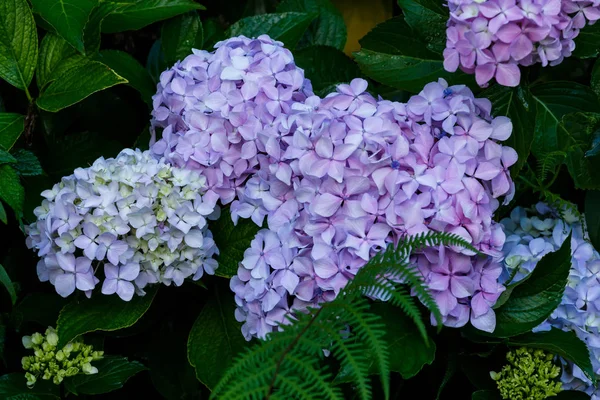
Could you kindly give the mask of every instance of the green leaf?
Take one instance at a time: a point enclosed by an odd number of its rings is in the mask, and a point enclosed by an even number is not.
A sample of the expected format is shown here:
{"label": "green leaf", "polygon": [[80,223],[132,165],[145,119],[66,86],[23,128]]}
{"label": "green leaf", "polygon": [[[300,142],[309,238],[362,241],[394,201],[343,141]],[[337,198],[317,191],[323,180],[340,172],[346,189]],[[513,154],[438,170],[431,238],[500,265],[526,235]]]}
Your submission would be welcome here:
{"label": "green leaf", "polygon": [[153,44],[148,55],[146,65],[146,69],[155,83],[158,83],[159,79],[161,73],[169,67],[166,60],[162,47],[161,40],[157,39]]}
{"label": "green leaf", "polygon": [[31,0],[35,11],[40,14],[43,19],[51,25],[58,34],[62,37],[78,51],[85,54],[83,36],[83,31],[92,10],[97,5],[97,0],[55,0],[51,1],[43,0]]}
{"label": "green leaf", "polygon": [[134,144],[133,148],[139,149],[143,151],[148,150],[149,148],[149,144],[151,139],[151,135],[149,130],[149,126],[146,126],[142,132],[137,138]]}
{"label": "green leaf", "polygon": [[220,24],[216,18],[210,18],[202,21],[203,26],[203,49],[213,50],[215,43],[225,37],[224,31]]}
{"label": "green leaf", "polygon": [[600,59],[599,59],[595,62],[591,75],[591,86],[592,90],[596,93],[596,95],[600,97]]}
{"label": "green leaf", "polygon": [[91,375],[79,374],[75,376],[68,378],[64,381],[67,388],[70,392],[76,395],[84,394],[85,395],[93,395],[107,393],[123,387],[127,380],[136,374],[147,369],[144,365],[136,361],[128,361],[126,357],[106,356],[102,359],[91,363],[98,368],[98,373]]}
{"label": "green leaf", "polygon": [[500,400],[501,398],[498,391],[494,390],[479,390],[475,392],[472,395],[471,399],[474,400]]}
{"label": "green leaf", "polygon": [[272,39],[282,41],[287,48],[294,49],[311,22],[316,18],[316,14],[312,13],[286,12],[287,13],[265,14],[243,18],[232,25],[228,30],[226,34],[227,37],[242,35],[252,38],[265,34],[269,35]]}
{"label": "green leaf", "polygon": [[38,51],[38,44],[37,31],[31,10],[26,0],[0,0],[0,77],[12,85],[22,90],[26,90],[32,79],[37,61]]}
{"label": "green leaf", "polygon": [[65,40],[61,37],[55,34],[48,32],[41,41],[38,62],[36,72],[36,80],[38,88],[42,89],[45,85],[49,83],[54,71],[64,59],[66,59],[76,54],[76,50]]}
{"label": "green leaf", "polygon": [[24,322],[34,322],[44,326],[54,326],[60,311],[68,301],[54,293],[46,293],[36,292],[29,294],[14,307],[11,316],[11,323],[15,328],[19,329]]}
{"label": "green leaf", "polygon": [[20,136],[24,129],[24,124],[25,118],[23,115],[14,113],[0,113],[0,147],[7,151],[10,150]]}
{"label": "green leaf", "polygon": [[149,308],[158,288],[154,287],[147,291],[146,296],[134,296],[130,302],[124,302],[116,295],[108,296],[97,293],[90,299],[84,299],[74,300],[65,306],[60,312],[57,323],[57,331],[59,338],[58,348],[61,348],[70,341],[83,334],[96,331],[113,331],[129,327],[139,320]]}
{"label": "green leaf", "polygon": [[589,156],[585,153],[593,144],[596,136],[600,134],[600,114],[592,113],[576,113],[565,115],[560,126],[565,133],[574,144],[568,150],[566,164],[573,180],[576,188],[585,189],[600,189],[600,175],[598,171],[600,167],[600,157],[596,156]]}
{"label": "green leaf", "polygon": [[595,249],[600,249],[600,191],[586,191],[585,204],[584,212],[587,231],[591,242]]}
{"label": "green leaf", "polygon": [[4,150],[0,149],[0,165],[2,164],[6,164],[10,163],[13,164],[17,162],[17,161],[11,154]]}
{"label": "green leaf", "polygon": [[13,210],[19,219],[22,215],[24,200],[24,189],[20,182],[18,174],[13,167],[7,164],[0,165],[0,199],[7,203]]}
{"label": "green leaf", "polygon": [[24,176],[34,176],[43,174],[43,170],[37,157],[30,151],[20,149],[12,153],[16,160],[16,164],[12,165],[19,175]]}
{"label": "green leaf", "polygon": [[192,53],[192,48],[197,49],[201,49],[203,44],[203,29],[202,24],[197,12],[193,11],[165,21],[162,27],[161,34],[161,40],[162,48],[166,58],[167,63],[171,65],[178,61],[182,60]]}
{"label": "green leaf", "polygon": [[252,220],[240,219],[236,225],[234,225],[228,212],[223,212],[218,220],[209,222],[210,229],[213,233],[213,238],[220,252],[216,259],[219,265],[215,272],[216,275],[229,278],[237,274],[238,265],[242,261],[244,252],[250,245],[256,234],[261,229]]}
{"label": "green leaf", "polygon": [[378,25],[364,37],[360,40],[361,50],[354,54],[356,61],[365,75],[383,84],[415,93],[420,92],[424,85],[439,78],[444,78],[451,84],[474,84],[474,78],[461,72],[451,73],[444,70],[442,56],[429,50],[425,42],[421,41],[407,24],[402,17],[396,17]]}
{"label": "green leaf", "polygon": [[559,250],[548,254],[541,259],[528,279],[514,288],[510,297],[500,308],[496,309],[496,327],[492,335],[496,337],[511,337],[527,332],[545,320],[560,303],[567,281],[571,264],[571,235],[569,235]]}
{"label": "green leaf", "polygon": [[139,91],[144,101],[151,104],[151,97],[156,93],[156,88],[149,74],[146,70],[136,59],[126,52],[115,50],[103,50],[94,58],[109,67],[117,74],[128,81],[130,86]]}
{"label": "green leaf", "polygon": [[489,99],[493,103],[492,111],[495,116],[503,115],[511,119],[513,126],[513,131],[511,135],[503,144],[512,147],[518,153],[518,160],[516,164],[510,168],[511,176],[515,179],[519,172],[526,163],[531,150],[532,143],[534,138],[534,130],[536,118],[536,109],[531,95],[528,88],[522,85],[515,88],[512,88],[494,84],[491,88],[483,92],[481,96]]}
{"label": "green leaf", "polygon": [[98,52],[100,48],[101,38],[101,30],[102,24],[105,18],[112,13],[120,9],[127,7],[133,3],[133,0],[121,0],[117,2],[100,2],[91,12],[88,22],[85,26],[83,35],[84,43],[84,47],[87,54],[92,54]]}
{"label": "green leaf", "polygon": [[434,342],[431,339],[428,347],[421,334],[411,319],[403,312],[399,309],[387,303],[376,302],[371,305],[370,310],[381,317],[386,327],[386,333],[384,338],[388,345],[390,365],[390,370],[400,373],[404,379],[409,379],[417,375],[426,364],[431,365],[435,357],[436,347]]}
{"label": "green leaf", "polygon": [[[187,344],[190,328],[188,322],[177,319],[156,327],[151,339],[148,341],[147,356],[149,372],[153,384],[156,389],[165,399],[170,400],[194,399],[200,397],[201,384],[196,377],[196,371],[190,364],[187,357]],[[190,281],[196,284],[202,282],[198,281]]]}
{"label": "green leaf", "polygon": [[576,364],[595,384],[596,378],[592,365],[589,351],[585,343],[579,339],[573,331],[567,332],[554,328],[553,327],[550,331],[531,333],[515,337],[509,339],[508,344],[514,346],[523,346],[541,349],[548,351]]}
{"label": "green leaf", "polygon": [[0,221],[6,224],[8,223],[8,219],[7,216],[6,211],[1,201],[0,202]]}
{"label": "green leaf", "polygon": [[284,0],[277,6],[277,12],[301,12],[318,14],[317,18],[311,23],[301,43],[307,46],[318,45],[330,46],[342,51],[346,43],[347,33],[346,26],[343,17],[338,9],[328,0]]}
{"label": "green leaf", "polygon": [[178,15],[192,10],[205,9],[203,6],[191,0],[140,0],[135,3],[114,11],[103,20],[102,27],[102,32],[109,33],[120,32],[130,30],[137,30],[155,22],[171,18]]}
{"label": "green leaf", "polygon": [[16,301],[17,298],[15,289],[13,284],[11,280],[3,266],[0,263],[0,282],[6,289],[11,299],[11,302],[13,306],[15,305]]}
{"label": "green leaf", "polygon": [[561,120],[566,114],[578,112],[591,112],[600,111],[600,106],[596,95],[590,88],[573,82],[562,82],[558,81],[532,86],[531,91],[537,110],[534,139],[532,148],[532,152],[538,159],[551,152],[566,151],[570,141],[569,134],[561,124]]}
{"label": "green leaf", "polygon": [[74,104],[96,92],[128,81],[100,62],[90,61],[74,67],[63,74],[54,81],[43,91],[37,101],[37,105],[42,109],[48,111],[55,112]]}
{"label": "green leaf", "polygon": [[49,76],[48,80],[45,84],[45,88],[41,88],[41,93],[45,90],[50,82],[53,82],[67,74],[72,69],[85,65],[90,62],[90,58],[87,57],[75,52],[74,54],[68,57],[63,59],[59,62],[57,64]]}
{"label": "green leaf", "polygon": [[600,53],[600,26],[596,24],[592,25],[589,25],[581,29],[578,36],[574,39],[576,46],[573,52],[573,56],[580,58],[592,58],[598,56]]}
{"label": "green leaf", "polygon": [[419,39],[425,42],[428,49],[437,53],[441,54],[445,48],[446,36],[446,25],[448,18],[448,9],[444,6],[442,1],[434,0],[398,0],[398,4],[402,10],[406,23],[419,35]]}
{"label": "green leaf", "polygon": [[29,389],[26,385],[26,380],[23,372],[18,372],[0,376],[0,398],[6,400],[17,399],[24,394],[36,396],[41,399],[48,400],[60,399],[59,391],[59,387],[50,382],[41,380],[37,382],[33,388]]}
{"label": "green leaf", "polygon": [[312,46],[295,52],[295,61],[296,65],[304,69],[306,78],[310,79],[315,92],[320,92],[324,97],[327,93],[322,92],[337,84],[350,81],[360,76],[360,71],[357,65],[347,56],[341,51],[328,46]]}
{"label": "green leaf", "polygon": [[190,363],[196,370],[196,376],[202,383],[212,390],[228,368],[233,362],[234,357],[245,348],[247,343],[241,332],[240,324],[234,318],[235,303],[228,289],[224,290],[215,286],[215,290],[196,320],[190,332],[188,343],[188,359]]}
{"label": "green leaf", "polygon": [[577,112],[596,112],[600,111],[600,105],[597,97],[593,91],[587,86],[573,82],[561,81],[555,81],[531,86],[530,88],[535,102],[548,110],[558,122],[566,114]]}

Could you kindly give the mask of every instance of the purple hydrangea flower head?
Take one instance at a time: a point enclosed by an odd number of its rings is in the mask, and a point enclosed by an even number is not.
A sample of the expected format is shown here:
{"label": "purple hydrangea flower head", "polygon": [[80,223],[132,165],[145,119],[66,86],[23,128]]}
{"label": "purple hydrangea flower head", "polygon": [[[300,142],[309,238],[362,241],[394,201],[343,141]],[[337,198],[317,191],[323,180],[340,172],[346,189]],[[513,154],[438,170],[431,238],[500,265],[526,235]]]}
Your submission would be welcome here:
{"label": "purple hydrangea flower head", "polygon": [[[533,330],[540,331],[555,328],[575,332],[579,338],[585,342],[591,354],[593,370],[600,376],[600,343],[598,339],[600,324],[600,255],[590,243],[582,218],[575,215],[567,209],[558,210],[540,202],[533,209],[515,208],[508,217],[501,221],[507,236],[503,251],[505,255],[502,274],[500,279],[503,283],[508,281],[517,282],[529,275],[544,255],[558,250],[570,232],[572,257],[568,282],[561,303],[548,319]],[[593,399],[600,400],[600,392],[577,366],[562,359],[563,368],[562,381],[564,390],[583,390]]]}
{"label": "purple hydrangea flower head", "polygon": [[[146,284],[161,282],[168,285],[172,282],[179,286],[187,276],[198,280],[204,272],[213,274],[217,264],[212,256],[218,252],[205,220],[215,215],[215,201],[208,195],[207,179],[196,171],[179,169],[166,163],[164,159],[157,160],[152,153],[125,149],[116,158],[96,160],[90,168],[77,168],[72,175],[65,177],[51,189],[41,193],[46,198],[35,211],[38,220],[27,228],[27,246],[36,250],[41,258],[36,269],[41,281],[50,281],[61,296],[67,297],[77,289],[83,291],[89,296],[100,281],[103,295],[116,293],[124,301],[129,301],[135,293],[143,295]],[[105,268],[97,268],[101,262]]]}
{"label": "purple hydrangea flower head", "polygon": [[[295,66],[292,54],[282,43],[263,35],[255,39],[238,36],[216,43],[214,53],[198,50],[161,74],[157,93],[153,98],[151,151],[175,166],[197,171],[206,176],[209,182],[209,189],[206,196],[226,204],[236,199],[236,190],[259,168],[260,156],[274,151],[269,140],[279,138],[287,129],[288,115],[294,102],[302,101],[312,94],[310,82],[304,79],[303,70]],[[284,179],[292,174],[288,165],[282,165],[273,172]],[[250,209],[244,209],[241,213],[246,214]],[[273,158],[280,155],[269,153]]]}
{"label": "purple hydrangea flower head", "polygon": [[515,151],[499,143],[510,136],[512,125],[506,117],[490,118],[491,104],[485,99],[477,99],[466,86],[449,87],[445,81],[432,82],[405,104],[376,99],[366,92],[367,82],[356,79],[321,99],[314,96],[281,107],[277,132],[258,135],[257,148],[266,150],[257,156],[256,170],[238,190],[231,206],[233,219],[250,218],[258,224],[267,223],[253,241],[230,284],[238,306],[235,317],[243,323],[242,331],[247,339],[257,336],[263,338],[295,313],[333,299],[373,255],[406,236],[429,231],[450,232],[462,236],[488,256],[478,258],[461,249],[449,248],[431,249],[413,258],[438,302],[447,326],[462,326],[470,321],[477,328],[489,331],[495,328],[495,314],[491,308],[504,288],[498,281],[504,236],[501,227],[491,219],[502,198],[510,199],[515,189],[507,169],[517,160]]}
{"label": "purple hydrangea flower head", "polygon": [[543,66],[559,64],[566,57],[570,56],[575,46],[573,40],[586,25],[595,23],[600,17],[600,2],[592,0],[449,0],[450,17],[447,24],[446,47],[444,51],[444,66],[447,71],[454,72],[459,68],[468,73],[474,73],[478,84],[485,87],[493,78],[501,85],[514,87],[518,85],[520,80],[519,65],[528,66],[539,62]]}

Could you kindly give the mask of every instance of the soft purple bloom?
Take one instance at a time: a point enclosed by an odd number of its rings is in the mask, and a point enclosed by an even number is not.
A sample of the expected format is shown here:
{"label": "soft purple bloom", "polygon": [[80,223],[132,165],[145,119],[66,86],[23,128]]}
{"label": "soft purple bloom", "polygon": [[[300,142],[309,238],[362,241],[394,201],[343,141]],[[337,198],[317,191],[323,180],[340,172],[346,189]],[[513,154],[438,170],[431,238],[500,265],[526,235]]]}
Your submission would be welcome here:
{"label": "soft purple bloom", "polygon": [[[260,157],[268,153],[263,144],[270,138],[276,140],[285,128],[287,115],[290,111],[292,103],[303,100],[312,94],[309,83],[304,79],[303,70],[296,67],[292,55],[281,43],[263,35],[255,39],[239,36],[217,43],[213,53],[194,49],[192,54],[177,63],[170,69],[162,73],[157,93],[153,98],[153,118],[151,122],[152,142],[151,149],[157,155],[166,157],[169,162],[175,166],[200,172],[209,179],[211,190],[224,205],[235,200],[235,192],[256,169]],[[278,177],[286,182],[289,178],[290,172],[280,168],[277,172]]]}
{"label": "soft purple bloom", "polygon": [[[450,87],[442,80],[428,84],[421,93],[404,104],[375,99],[365,92],[366,82],[354,80],[321,100],[312,96],[305,102],[293,102],[277,131],[257,135],[258,167],[238,190],[231,208],[233,221],[250,217],[260,226],[266,215],[268,228],[261,230],[253,241],[230,284],[237,302],[236,318],[243,322],[242,331],[246,339],[276,331],[284,316],[292,316],[308,305],[313,306],[334,299],[348,282],[377,252],[409,235],[430,231],[452,232],[462,236],[488,256],[480,259],[461,249],[431,249],[414,257],[442,310],[444,325],[461,326],[469,322],[481,330],[494,330],[495,316],[492,308],[504,287],[498,283],[499,268],[497,264],[505,237],[492,217],[499,204],[495,197],[511,195],[513,186],[508,171],[515,153],[495,141],[510,137],[512,125],[506,117],[491,118],[491,103],[477,98],[464,86]],[[483,24],[478,33],[484,41],[487,33]],[[260,117],[273,122],[273,115],[268,111]]]}
{"label": "soft purple bloom", "polygon": [[140,271],[139,264],[135,263],[129,263],[118,267],[112,264],[105,264],[104,271],[106,279],[104,280],[102,288],[102,293],[108,295],[117,293],[120,298],[125,301],[131,300],[135,290],[134,285],[130,282],[136,279]]}
{"label": "soft purple bloom", "polygon": [[56,288],[57,293],[64,297],[66,297],[73,293],[76,288],[83,291],[89,291],[93,289],[96,283],[91,266],[91,260],[85,257],[76,257],[71,254],[66,254],[58,253],[56,257],[57,257],[58,264],[65,273],[56,276],[54,284]]}
{"label": "soft purple bloom", "polygon": [[486,86],[494,77],[498,83],[505,86],[518,86],[520,79],[519,65],[528,66],[538,62],[544,66],[559,64],[563,58],[571,55],[575,45],[573,40],[587,24],[592,24],[600,19],[600,2],[590,0],[488,0],[484,1],[466,0],[449,0],[450,17],[448,21],[446,48],[444,52],[444,66],[447,71],[453,72],[460,68],[467,73],[475,73],[477,82],[480,86]]}

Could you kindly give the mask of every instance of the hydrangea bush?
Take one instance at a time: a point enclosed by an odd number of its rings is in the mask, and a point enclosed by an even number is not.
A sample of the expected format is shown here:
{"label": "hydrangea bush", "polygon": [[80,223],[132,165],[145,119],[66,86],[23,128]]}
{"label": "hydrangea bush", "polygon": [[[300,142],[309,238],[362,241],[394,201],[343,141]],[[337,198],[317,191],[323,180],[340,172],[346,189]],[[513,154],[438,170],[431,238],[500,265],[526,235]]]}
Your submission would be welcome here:
{"label": "hydrangea bush", "polygon": [[0,238],[0,399],[14,400],[26,398],[253,398],[386,399],[416,393],[422,398],[599,399],[600,356],[598,340],[600,217],[600,88],[600,5],[597,0],[455,0],[356,2],[333,0],[199,3],[195,0],[121,2],[72,0],[61,9],[39,0],[0,0]]}

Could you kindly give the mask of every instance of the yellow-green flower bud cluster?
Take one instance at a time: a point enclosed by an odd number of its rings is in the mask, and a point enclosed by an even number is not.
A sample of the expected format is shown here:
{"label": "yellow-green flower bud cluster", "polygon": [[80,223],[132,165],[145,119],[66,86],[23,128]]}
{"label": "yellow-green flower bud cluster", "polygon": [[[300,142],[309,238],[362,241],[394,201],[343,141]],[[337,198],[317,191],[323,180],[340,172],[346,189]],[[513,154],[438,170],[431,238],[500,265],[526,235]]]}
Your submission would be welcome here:
{"label": "yellow-green flower bud cluster", "polygon": [[500,372],[490,372],[490,376],[496,381],[498,388],[503,399],[518,400],[542,400],[558,394],[561,390],[561,382],[557,380],[561,371],[559,367],[553,363],[554,356],[539,349],[531,349],[523,347],[516,350],[512,350],[507,353],[508,364],[504,366]]}
{"label": "yellow-green flower bud cluster", "polygon": [[35,355],[22,357],[22,367],[26,371],[25,375],[28,387],[33,387],[38,379],[50,380],[57,385],[61,383],[65,377],[73,376],[80,373],[87,374],[94,374],[98,372],[97,368],[91,365],[91,362],[101,359],[103,356],[103,351],[94,351],[93,346],[85,344],[79,341],[71,342],[67,344],[61,349],[57,349],[58,341],[58,336],[56,332],[52,327],[48,327],[43,336],[41,333],[35,333],[30,336],[24,336],[21,341],[26,349],[32,349]]}

